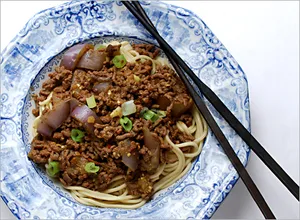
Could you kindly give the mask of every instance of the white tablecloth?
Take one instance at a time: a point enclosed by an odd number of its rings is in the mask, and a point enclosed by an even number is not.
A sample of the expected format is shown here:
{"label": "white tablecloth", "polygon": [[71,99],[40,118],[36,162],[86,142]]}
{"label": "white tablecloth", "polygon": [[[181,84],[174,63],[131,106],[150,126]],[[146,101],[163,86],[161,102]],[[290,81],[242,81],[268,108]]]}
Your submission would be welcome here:
{"label": "white tablecloth", "polygon": [[[205,22],[231,53],[241,66],[248,77],[250,96],[252,133],[268,151],[299,185],[299,2],[281,2],[269,1],[265,2],[253,1],[248,2],[184,1],[172,1],[171,3],[194,11]],[[299,219],[299,203],[262,163],[255,154],[251,154],[247,169],[278,219]],[[41,10],[60,4],[63,1],[1,1],[1,51],[33,15]],[[240,179],[212,218],[249,218],[254,219],[263,217]],[[14,218],[1,199],[1,219],[12,219]]]}

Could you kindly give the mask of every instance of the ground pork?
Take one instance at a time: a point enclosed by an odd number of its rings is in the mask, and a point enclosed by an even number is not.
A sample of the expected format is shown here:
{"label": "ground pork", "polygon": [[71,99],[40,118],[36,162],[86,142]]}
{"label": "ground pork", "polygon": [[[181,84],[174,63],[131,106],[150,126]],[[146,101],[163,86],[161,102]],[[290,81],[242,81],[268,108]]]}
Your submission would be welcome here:
{"label": "ground pork", "polygon": [[[82,186],[93,190],[102,191],[108,187],[112,179],[118,175],[125,175],[128,193],[132,195],[139,195],[147,199],[153,194],[153,184],[150,179],[147,169],[148,164],[153,160],[153,149],[149,149],[144,142],[144,129],[148,128],[159,144],[160,148],[158,153],[159,161],[163,163],[170,160],[170,146],[163,140],[167,134],[175,144],[194,140],[193,136],[181,132],[176,125],[176,121],[182,121],[188,126],[192,126],[193,118],[190,111],[191,105],[191,99],[186,89],[174,71],[170,67],[157,65],[155,74],[151,74],[152,64],[150,60],[128,63],[121,69],[116,68],[112,61],[113,56],[119,53],[119,47],[112,46],[105,49],[109,59],[105,61],[101,70],[95,71],[76,69],[72,72],[62,67],[57,67],[54,72],[49,74],[49,79],[44,82],[41,91],[32,97],[36,104],[36,108],[31,112],[37,117],[39,113],[38,102],[45,100],[52,91],[53,95],[51,102],[54,106],[63,100],[76,99],[80,105],[85,105],[87,98],[94,95],[97,106],[91,109],[99,119],[94,124],[94,135],[86,131],[84,124],[72,117],[68,117],[59,128],[54,131],[51,137],[45,137],[38,135],[33,139],[28,157],[35,163],[44,165],[52,161],[59,162],[59,172],[56,177],[66,186]],[[133,100],[136,107],[136,113],[126,116],[132,123],[132,127],[129,132],[123,129],[119,116],[110,116],[113,111],[129,100]],[[142,44],[134,44],[133,48],[142,55],[146,55],[154,58],[158,56],[160,50],[152,45]],[[143,115],[147,110],[156,111],[165,111],[165,115],[156,121],[146,120]],[[124,155],[129,156],[134,154],[138,165],[136,170],[131,170],[121,161]],[[97,173],[88,173],[85,169],[86,163],[93,163],[100,168]],[[80,141],[75,141],[72,136],[72,130],[78,129],[85,134]],[[183,148],[183,152],[190,152],[191,148]]]}

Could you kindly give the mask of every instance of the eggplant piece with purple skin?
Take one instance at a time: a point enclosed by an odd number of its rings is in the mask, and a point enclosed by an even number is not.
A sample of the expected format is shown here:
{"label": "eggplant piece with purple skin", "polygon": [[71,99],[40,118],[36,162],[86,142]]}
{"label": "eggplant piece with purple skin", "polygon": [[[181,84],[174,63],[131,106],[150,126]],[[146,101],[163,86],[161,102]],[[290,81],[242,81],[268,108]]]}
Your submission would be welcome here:
{"label": "eggplant piece with purple skin", "polygon": [[63,122],[69,117],[70,113],[70,100],[65,100],[55,105],[53,109],[47,112],[46,114],[42,115],[40,121],[37,126],[37,132],[42,135],[48,137],[52,136],[53,131],[54,131],[59,127],[60,127]]}
{"label": "eggplant piece with purple skin", "polygon": [[[101,123],[100,119],[99,118],[94,111],[91,110],[88,106],[84,105],[80,106],[78,106],[72,111],[71,116],[83,124],[83,126],[87,132],[91,134],[92,135],[94,135],[94,124],[97,123]],[[89,117],[93,117],[95,119],[94,122],[95,123],[88,123],[88,121]]]}
{"label": "eggplant piece with purple skin", "polygon": [[135,171],[138,167],[138,153],[134,151],[135,152],[133,152],[126,154],[126,153],[122,155],[122,162],[133,171]]}
{"label": "eggplant piece with purple skin", "polygon": [[101,70],[103,66],[103,64],[106,58],[106,53],[101,51],[97,50],[90,49],[84,54],[77,65],[78,68],[80,68],[97,71]]}
{"label": "eggplant piece with purple skin", "polygon": [[96,114],[96,113],[91,110],[88,106],[81,104],[78,100],[74,99],[69,99],[57,104],[53,109],[49,111],[44,115],[41,116],[41,120],[37,126],[37,132],[42,135],[47,137],[51,137],[53,132],[62,125],[62,124],[70,115],[82,123],[84,127],[90,134],[94,135],[94,123],[88,123],[88,117],[94,117],[96,123],[102,123]]}
{"label": "eggplant piece with purple skin", "polygon": [[77,66],[81,58],[89,49],[93,49],[94,47],[93,45],[89,44],[77,44],[68,49],[64,54],[60,63],[60,66],[64,66],[67,69],[73,71]]}

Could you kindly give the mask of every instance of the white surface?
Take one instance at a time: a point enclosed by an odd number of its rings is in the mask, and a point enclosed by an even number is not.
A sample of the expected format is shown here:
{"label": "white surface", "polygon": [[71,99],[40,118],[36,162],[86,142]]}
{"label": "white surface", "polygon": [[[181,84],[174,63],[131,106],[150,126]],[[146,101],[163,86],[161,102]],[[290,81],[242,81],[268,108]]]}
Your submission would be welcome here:
{"label": "white surface", "polygon": [[[236,2],[172,1],[171,3],[190,9],[199,15],[226,47],[242,67],[248,78],[250,94],[252,133],[267,150],[299,185],[299,2],[260,2],[256,1],[248,2]],[[299,219],[299,203],[260,161],[255,154],[251,154],[247,169],[278,219]],[[1,1],[1,51],[32,16],[41,10],[61,3],[63,1],[35,1],[29,2]],[[235,187],[212,218],[248,218],[255,219],[263,217],[240,179]],[[1,219],[12,219],[14,218],[1,199]]]}

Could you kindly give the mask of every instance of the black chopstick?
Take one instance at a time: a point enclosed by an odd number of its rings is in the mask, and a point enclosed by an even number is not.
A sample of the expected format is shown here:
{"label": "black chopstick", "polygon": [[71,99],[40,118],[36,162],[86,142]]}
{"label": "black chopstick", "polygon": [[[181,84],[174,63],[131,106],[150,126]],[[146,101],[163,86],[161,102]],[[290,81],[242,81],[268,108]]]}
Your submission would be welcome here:
{"label": "black chopstick", "polygon": [[[247,188],[252,196],[265,217],[266,218],[270,218],[274,219],[275,217],[270,209],[256,186],[246,170],[241,162],[233,150],[228,141],[215,121],[201,98],[197,93],[188,80],[187,77],[181,69],[172,58],[169,53],[166,53],[171,63],[178,74],[183,81],[191,95],[197,107],[202,114],[221,145],[224,151],[237,171],[241,177]],[[157,31],[151,21],[148,17],[143,9],[138,2],[133,2],[133,4],[140,13],[145,22],[152,26],[153,29],[157,32]],[[139,13],[134,11],[135,10],[132,5],[128,2],[122,2],[132,13]]]}
{"label": "black chopstick", "polygon": [[236,132],[264,163],[295,197],[299,201],[299,187],[293,180],[280,166],[262,146],[251,134],[238,120],[223,103],[213,91],[201,81],[185,63],[168,44],[168,43],[161,38],[158,33],[152,27],[147,24],[143,24],[148,31],[161,43],[161,47],[174,58],[174,59],[189,76],[194,82],[198,87],[203,94]]}

